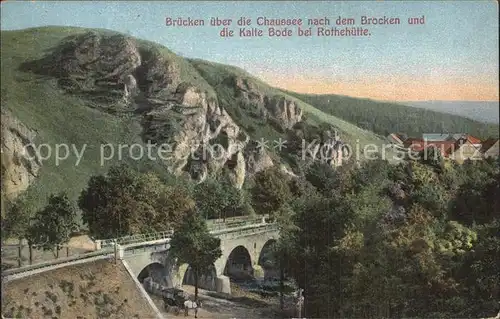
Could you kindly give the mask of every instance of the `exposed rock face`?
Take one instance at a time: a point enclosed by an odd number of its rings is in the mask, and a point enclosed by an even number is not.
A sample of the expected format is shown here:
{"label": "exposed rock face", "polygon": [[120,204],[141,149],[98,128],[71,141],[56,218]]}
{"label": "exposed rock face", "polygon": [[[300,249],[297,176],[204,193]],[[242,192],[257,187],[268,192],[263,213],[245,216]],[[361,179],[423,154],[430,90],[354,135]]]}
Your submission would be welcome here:
{"label": "exposed rock face", "polygon": [[52,53],[41,60],[24,64],[24,68],[34,72],[51,75],[59,78],[59,83],[66,91],[84,96],[92,102],[91,106],[115,113],[119,112],[149,109],[153,106],[164,102],[156,99],[168,99],[175,90],[180,82],[179,68],[176,64],[165,59],[157,49],[144,49],[138,46],[134,39],[121,35],[103,36],[94,32],[89,32],[84,34],[69,37]]}
{"label": "exposed rock face", "polygon": [[168,143],[172,148],[172,157],[167,163],[170,170],[175,174],[180,175],[187,165],[190,161],[190,168],[202,181],[208,173],[212,173],[221,169],[230,158],[244,147],[246,141],[239,141],[240,129],[230,117],[225,110],[221,110],[216,101],[207,99],[206,94],[187,84],[181,83],[178,88],[173,101],[166,101],[165,105],[147,113],[145,117],[146,138],[157,144]]}
{"label": "exposed rock face", "polygon": [[109,84],[115,84],[129,75],[133,73],[136,68],[141,65],[141,56],[133,39],[118,35],[103,37],[94,32],[90,32],[85,34],[68,38],[53,54],[47,57],[45,62],[50,62],[49,67],[51,73],[61,78],[70,78],[75,81],[86,89],[94,89],[100,86],[105,86]]}
{"label": "exposed rock face", "polygon": [[204,180],[208,174],[218,171],[225,166],[227,161],[236,155],[235,186],[242,185],[241,176],[245,175],[245,164],[240,153],[244,148],[248,139],[224,109],[220,108],[216,100],[207,98],[207,93],[190,84],[181,81],[179,67],[173,61],[167,60],[158,49],[138,46],[134,40],[122,35],[104,36],[91,32],[82,35],[68,38],[59,49],[40,61],[33,64],[39,67],[37,71],[48,73],[59,78],[61,86],[72,93],[85,94],[89,101],[95,102],[95,107],[114,112],[133,112],[143,115],[143,139],[157,145],[166,143],[170,152],[164,160],[169,170],[176,175],[181,175],[187,170],[199,181]]}
{"label": "exposed rock face", "polygon": [[[235,186],[241,188],[246,175],[252,175],[274,165],[273,161],[265,149],[257,149],[256,142],[249,142],[249,138],[212,95],[181,79],[180,66],[157,49],[144,44],[138,44],[134,39],[121,35],[106,35],[90,32],[85,34],[70,37],[56,50],[44,58],[24,65],[30,71],[53,76],[59,79],[59,85],[69,93],[77,94],[88,101],[90,106],[115,114],[127,114],[140,120],[143,127],[142,138],[169,151],[162,160],[169,171],[177,175],[188,174],[198,182],[226,167]],[[259,90],[259,86],[251,80],[233,75],[226,79],[224,84],[234,88],[234,94],[255,117],[269,122],[284,133],[286,129],[291,129],[302,120],[302,111],[294,101],[282,95],[268,96]],[[27,185],[36,174],[40,163],[34,161],[22,165],[16,164],[18,168],[12,169],[8,179],[15,182],[10,182],[11,189],[16,185]],[[329,147],[327,156],[334,165],[341,165],[343,148],[337,141],[327,143]],[[9,131],[11,141],[5,146],[15,153],[22,138],[15,141],[15,134]],[[19,156],[12,155],[10,162],[14,163]],[[30,140],[27,132],[19,134]],[[320,151],[318,144],[315,154]]]}
{"label": "exposed rock face", "polygon": [[179,66],[174,62],[168,59],[157,49],[139,45],[132,39],[122,35],[103,36],[92,32],[68,38],[58,49],[45,58],[32,64],[39,67],[35,71],[47,73],[60,79],[59,84],[69,92],[82,94],[98,108],[115,113],[135,113],[142,117],[143,139],[157,145],[163,144],[169,152],[164,159],[166,166],[172,173],[179,175],[189,172],[198,181],[203,181],[207,175],[223,168],[228,160],[235,156],[237,165],[234,171],[236,187],[242,184],[241,176],[245,175],[245,164],[240,153],[244,148],[248,139],[224,109],[220,108],[215,98],[208,98],[207,93],[192,85],[181,81]]}
{"label": "exposed rock face", "polygon": [[247,167],[247,175],[253,175],[259,172],[264,170],[269,167],[273,166],[273,162],[271,158],[267,152],[264,148],[259,148],[257,142],[251,141],[247,146],[245,150],[245,155]]}
{"label": "exposed rock face", "polygon": [[297,123],[301,121],[303,113],[301,109],[292,101],[281,95],[278,95],[270,97],[261,93],[255,84],[247,79],[236,77],[232,77],[226,80],[227,84],[235,88],[235,93],[237,97],[240,97],[248,103],[257,107],[261,117],[265,118],[270,116],[276,120],[283,128],[290,129]]}
{"label": "exposed rock face", "polygon": [[231,160],[234,163],[229,177],[233,184],[236,188],[241,189],[245,180],[246,166],[245,159],[242,152],[240,151],[234,155],[233,156]]}
{"label": "exposed rock face", "polygon": [[126,98],[127,98],[131,96],[134,96],[137,91],[137,82],[134,76],[130,74],[121,79],[124,85],[125,97]]}
{"label": "exposed rock face", "polygon": [[281,171],[287,175],[294,178],[298,178],[298,176],[287,168],[285,165],[281,165],[280,168]]}
{"label": "exposed rock face", "polygon": [[255,84],[247,79],[242,78],[238,77],[232,77],[234,78],[229,78],[228,83],[230,86],[235,87],[237,96],[239,95],[244,99],[252,103],[255,103],[263,106],[264,102],[265,96],[260,92]]}
{"label": "exposed rock face", "polygon": [[38,175],[41,164],[35,150],[31,145],[35,136],[35,132],[27,127],[15,118],[7,110],[2,109],[1,118],[1,147],[2,159],[1,163],[2,187],[2,191],[8,201],[16,198],[21,192],[25,191]]}
{"label": "exposed rock face", "polygon": [[341,140],[333,139],[329,138],[323,141],[313,141],[305,145],[301,151],[302,152],[301,157],[320,161],[330,165],[333,167],[337,167],[342,166],[343,162],[349,155],[349,150]]}
{"label": "exposed rock face", "polygon": [[181,83],[179,67],[174,63],[165,59],[158,50],[152,49],[154,50],[140,50],[142,54],[142,64],[135,70],[135,74],[138,80],[141,91],[149,98],[169,98],[169,95],[176,91],[177,86]]}
{"label": "exposed rock face", "polygon": [[266,99],[266,103],[265,105],[271,116],[277,119],[285,128],[290,129],[297,123],[301,121],[303,113],[301,109],[292,101],[288,100],[282,96],[275,96],[270,99]]}

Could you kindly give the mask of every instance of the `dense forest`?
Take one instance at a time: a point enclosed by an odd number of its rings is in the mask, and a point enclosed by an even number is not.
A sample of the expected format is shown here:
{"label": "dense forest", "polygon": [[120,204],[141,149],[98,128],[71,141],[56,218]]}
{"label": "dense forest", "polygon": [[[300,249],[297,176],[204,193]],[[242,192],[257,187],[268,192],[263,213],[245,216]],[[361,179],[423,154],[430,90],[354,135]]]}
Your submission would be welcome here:
{"label": "dense forest", "polygon": [[[272,209],[278,213],[283,226],[282,239],[279,246],[282,265],[304,290],[306,317],[324,318],[413,317],[440,318],[461,317],[476,318],[496,315],[500,308],[500,242],[499,171],[498,162],[491,161],[469,162],[461,166],[439,160],[426,163],[411,162],[392,167],[383,161],[368,161],[361,168],[345,167],[336,171],[320,163],[312,165],[303,177],[287,185],[287,191],[267,194],[268,199],[286,198]],[[270,189],[276,189],[281,179],[268,173],[268,180],[276,180]]]}
{"label": "dense forest", "polygon": [[483,139],[490,137],[497,137],[499,133],[498,125],[494,124],[487,124],[477,121],[456,115],[442,113],[426,109],[413,107],[394,103],[376,101],[367,99],[353,98],[345,96],[333,95],[317,95],[288,92],[289,94],[302,100],[329,114],[355,124],[365,129],[381,135],[386,136],[390,133],[396,132],[405,133],[409,136],[417,137],[423,133],[468,133]]}
{"label": "dense forest", "polygon": [[460,165],[438,158],[427,162],[412,161],[393,166],[382,160],[365,161],[361,166],[348,164],[336,169],[319,161],[309,163],[298,177],[291,177],[275,166],[260,172],[240,190],[234,188],[223,177],[197,185],[174,178],[162,180],[152,173],[138,173],[124,166],[112,167],[107,174],[92,177],[75,204],[63,193],[51,196],[47,207],[30,215],[18,210],[2,221],[2,235],[27,238],[31,244],[41,244],[45,250],[67,242],[75,229],[76,205],[80,208],[90,236],[108,238],[136,233],[176,229],[194,212],[200,219],[269,213],[280,225],[282,235],[275,248],[275,260],[287,276],[304,289],[305,316],[320,318],[365,318],[380,317],[475,318],[493,316],[499,311],[500,277],[500,194],[498,161],[491,160],[468,162]]}

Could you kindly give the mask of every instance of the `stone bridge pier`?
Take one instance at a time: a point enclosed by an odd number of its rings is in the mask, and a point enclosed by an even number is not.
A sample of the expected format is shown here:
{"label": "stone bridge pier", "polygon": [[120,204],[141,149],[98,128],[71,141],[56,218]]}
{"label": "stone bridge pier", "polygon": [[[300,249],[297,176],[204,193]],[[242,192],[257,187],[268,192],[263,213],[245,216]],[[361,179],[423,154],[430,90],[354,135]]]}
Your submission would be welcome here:
{"label": "stone bridge pier", "polygon": [[[262,266],[265,255],[269,253],[270,249],[279,236],[277,228],[269,224],[246,229],[215,233],[221,240],[222,255],[207,272],[199,278],[199,288],[231,294],[230,278],[235,281],[264,277],[265,266]],[[156,244],[124,250],[123,257],[141,282],[148,276],[152,277],[153,281],[168,287],[179,287],[185,284],[194,285],[194,276],[188,264],[177,265],[175,260],[169,254],[169,243]]]}
{"label": "stone bridge pier", "polygon": [[222,256],[214,264],[217,274],[217,291],[227,293],[231,293],[230,284],[230,279],[237,281],[264,277],[264,270],[260,263],[263,253],[269,252],[271,245],[278,239],[279,235],[277,230],[252,233],[244,233],[240,234],[232,233],[221,235],[221,244]]}

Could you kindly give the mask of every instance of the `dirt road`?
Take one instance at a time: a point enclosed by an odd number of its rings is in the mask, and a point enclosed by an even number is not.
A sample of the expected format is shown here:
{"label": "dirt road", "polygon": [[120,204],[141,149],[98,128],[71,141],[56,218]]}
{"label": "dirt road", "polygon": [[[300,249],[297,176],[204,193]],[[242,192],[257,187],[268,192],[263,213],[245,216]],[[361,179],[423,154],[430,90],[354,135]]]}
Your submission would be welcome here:
{"label": "dirt road", "polygon": [[[258,295],[241,290],[236,286],[232,286],[232,296],[223,297],[209,291],[199,289],[199,298],[202,302],[202,308],[199,309],[197,318],[208,319],[226,319],[239,318],[252,319],[275,318],[284,318],[283,314],[279,309],[279,298],[263,298]],[[182,312],[177,316],[172,313],[165,313],[162,300],[159,297],[151,296],[159,308],[167,317],[179,317],[186,318]],[[192,295],[194,295],[194,287],[185,285],[182,289]],[[194,311],[191,310],[188,317],[194,318]],[[287,308],[294,308],[288,301]]]}

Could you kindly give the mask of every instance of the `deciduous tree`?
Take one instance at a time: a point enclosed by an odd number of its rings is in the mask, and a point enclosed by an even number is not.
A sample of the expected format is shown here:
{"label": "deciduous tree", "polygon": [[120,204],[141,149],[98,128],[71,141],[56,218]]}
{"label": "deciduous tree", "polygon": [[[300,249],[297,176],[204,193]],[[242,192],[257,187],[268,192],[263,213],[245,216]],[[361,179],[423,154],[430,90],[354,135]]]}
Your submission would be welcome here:
{"label": "deciduous tree", "polygon": [[199,211],[202,217],[206,219],[223,218],[235,216],[239,215],[239,211],[242,203],[240,191],[231,185],[226,180],[219,181],[212,179],[208,179],[194,188],[194,197]]}
{"label": "deciduous tree", "polygon": [[259,214],[272,214],[276,212],[286,203],[290,202],[292,196],[288,182],[288,177],[276,167],[273,166],[256,174],[255,181],[255,185],[252,190],[253,203],[256,211]]}
{"label": "deciduous tree", "polygon": [[61,193],[58,195],[51,195],[48,201],[48,205],[44,208],[36,213],[31,224],[28,229],[27,234],[27,238],[30,246],[36,245],[45,250],[55,249],[56,257],[58,257],[59,246],[69,241],[71,234],[78,229],[76,210],[73,204],[65,193]]}
{"label": "deciduous tree", "polygon": [[183,221],[175,231],[171,241],[171,252],[173,257],[176,258],[179,264],[189,264],[193,272],[195,281],[195,298],[197,301],[198,293],[198,281],[201,275],[209,270],[215,262],[222,254],[220,243],[220,239],[211,235],[203,218],[196,211],[190,211]]}
{"label": "deciduous tree", "polygon": [[194,202],[187,191],[177,185],[166,185],[155,175],[151,173],[143,174],[135,172],[125,166],[116,166],[111,168],[106,176],[102,175],[91,177],[85,190],[81,193],[78,203],[83,212],[82,219],[88,226],[91,235],[98,238],[113,238],[128,235],[135,233],[167,230],[176,226],[186,213],[194,207]]}

